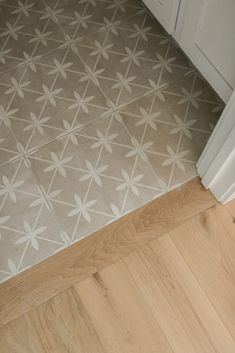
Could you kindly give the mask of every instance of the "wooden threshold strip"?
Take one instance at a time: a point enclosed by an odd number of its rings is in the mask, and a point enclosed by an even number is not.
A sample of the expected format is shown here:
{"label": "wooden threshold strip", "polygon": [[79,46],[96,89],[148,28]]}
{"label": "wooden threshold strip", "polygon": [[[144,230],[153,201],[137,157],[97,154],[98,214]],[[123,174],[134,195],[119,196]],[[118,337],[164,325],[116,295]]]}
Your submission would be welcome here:
{"label": "wooden threshold strip", "polygon": [[99,230],[92,235],[71,246],[0,285],[0,327],[18,317],[80,281],[109,265],[117,261],[124,256],[151,241],[175,228],[184,222],[199,214],[217,203],[211,193],[203,188],[200,182],[199,178],[195,178],[184,185],[166,194]]}

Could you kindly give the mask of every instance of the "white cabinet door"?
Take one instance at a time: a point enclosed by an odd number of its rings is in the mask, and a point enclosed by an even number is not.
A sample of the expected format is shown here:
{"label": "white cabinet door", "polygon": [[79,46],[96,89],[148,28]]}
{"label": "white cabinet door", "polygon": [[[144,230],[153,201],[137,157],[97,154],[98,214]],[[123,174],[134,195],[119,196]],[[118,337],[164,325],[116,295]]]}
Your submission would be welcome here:
{"label": "white cabinet door", "polygon": [[235,90],[234,90],[210,138],[197,164],[198,173],[202,179],[201,181],[204,186],[212,192],[219,202],[225,203],[235,198],[235,118]]}
{"label": "white cabinet door", "polygon": [[184,20],[180,32],[180,37],[176,38],[182,48],[196,66],[202,73],[208,81],[214,88],[222,99],[227,102],[235,86],[235,0],[182,0],[186,4],[184,12]]}
{"label": "white cabinet door", "polygon": [[166,30],[167,32],[171,34],[173,33],[175,28],[178,10],[179,8],[180,0],[143,0],[143,1],[157,19]]}

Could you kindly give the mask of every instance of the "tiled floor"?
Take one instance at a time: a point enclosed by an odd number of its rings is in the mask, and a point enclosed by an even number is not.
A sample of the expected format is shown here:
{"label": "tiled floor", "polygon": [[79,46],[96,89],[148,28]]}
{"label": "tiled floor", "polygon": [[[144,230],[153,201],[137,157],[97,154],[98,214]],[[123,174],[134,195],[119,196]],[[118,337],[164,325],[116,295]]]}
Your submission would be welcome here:
{"label": "tiled floor", "polygon": [[3,281],[75,242],[115,219],[185,182],[196,175],[195,164],[223,108],[217,97],[139,0],[6,0],[1,2],[0,23],[0,175],[0,280]]}

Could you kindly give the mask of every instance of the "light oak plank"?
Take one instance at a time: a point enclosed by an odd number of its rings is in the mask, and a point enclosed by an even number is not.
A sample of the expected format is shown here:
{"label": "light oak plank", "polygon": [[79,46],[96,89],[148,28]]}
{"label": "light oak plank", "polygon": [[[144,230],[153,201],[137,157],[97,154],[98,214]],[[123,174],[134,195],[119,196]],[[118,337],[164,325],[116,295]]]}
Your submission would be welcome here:
{"label": "light oak plank", "polygon": [[235,222],[235,200],[233,200],[231,201],[224,206],[230,213],[233,217],[234,224]]}
{"label": "light oak plank", "polygon": [[[166,251],[162,246],[160,241],[154,241],[142,249],[142,256],[148,259],[149,264],[154,270],[154,274],[157,278],[157,281],[165,297],[173,308],[178,308],[174,311],[184,318],[180,320],[185,330],[188,334],[195,349],[198,352],[205,353],[203,352],[211,353],[216,351],[209,336],[207,334],[199,318],[198,311],[192,305],[190,296],[185,292],[184,283],[179,282],[179,277],[174,266],[172,268],[171,263],[176,259],[171,259],[171,256],[175,256],[175,254],[171,254],[169,250]],[[183,281],[186,280],[184,272],[179,275],[182,277]],[[164,235],[164,242],[170,237]],[[179,258],[178,261],[182,262],[183,258]],[[198,283],[194,290],[197,291]],[[186,272],[190,269],[186,268]]]}
{"label": "light oak plank", "polygon": [[90,319],[76,292],[72,287],[43,304],[17,319],[6,325],[0,329],[0,353],[50,353],[54,352],[67,353],[108,353],[102,345]]}
{"label": "light oak plank", "polygon": [[173,353],[172,349],[150,310],[146,304],[129,273],[125,265],[121,261],[109,267],[90,278],[83,281],[76,285],[76,289],[80,298],[90,317],[99,335],[101,342],[109,353],[118,353],[122,352],[135,353],[153,353],[157,352],[166,353]]}
{"label": "light oak plank", "polygon": [[[164,262],[168,271],[176,284],[177,288],[180,286],[190,304],[195,315],[198,319],[198,325],[195,325],[195,321],[189,322],[189,326],[192,330],[200,345],[200,352],[210,352],[208,345],[209,341],[214,348],[216,352],[228,352],[233,353],[235,348],[235,342],[215,309],[184,260],[169,236],[165,235],[158,241],[154,241],[149,245],[156,255],[164,258]],[[182,308],[183,316],[188,317],[188,312]],[[180,305],[180,298],[178,297],[175,301],[175,305]],[[204,340],[206,339],[205,335],[207,335],[207,342]]]}
{"label": "light oak plank", "polygon": [[103,346],[94,327],[93,323],[76,292],[74,288],[70,288],[36,308],[30,311],[28,315],[29,315],[36,331],[37,331],[43,346],[44,352],[49,353],[53,352],[68,353],[108,353]]}
{"label": "light oak plank", "polygon": [[29,315],[27,314],[15,320],[9,324],[5,326],[0,329],[0,352],[3,353],[46,353],[37,332]]}
{"label": "light oak plank", "polygon": [[[187,222],[182,226],[170,232],[171,239],[179,250],[196,278],[207,295],[212,304],[219,314],[231,335],[235,340],[235,249],[235,243],[225,229],[218,219],[215,210],[211,209],[192,220]],[[235,350],[235,341],[234,343],[234,352]]]}
{"label": "light oak plank", "polygon": [[135,281],[145,300],[146,304],[150,309],[168,340],[174,352],[175,353],[180,353],[184,352],[191,353],[195,353],[198,351],[195,347],[195,340],[185,320],[183,315],[177,306],[174,305],[172,299],[162,288],[159,282],[159,277],[155,270],[156,263],[153,263],[141,250],[137,253],[133,253],[123,259]]}
{"label": "light oak plank", "polygon": [[185,185],[170,192],[126,216],[98,231],[93,235],[66,249],[30,269],[0,285],[0,326],[4,325],[33,308],[48,300],[67,288],[80,281],[90,276],[99,270],[115,262],[132,251],[144,245],[148,242],[175,228],[187,220],[213,206],[216,202],[213,196],[201,186],[199,179],[197,178],[190,181]]}
{"label": "light oak plank", "polygon": [[223,206],[223,205],[218,204],[217,207],[214,207],[216,211],[216,214],[220,221],[226,229],[234,241],[235,241],[235,200],[234,200],[230,202]]}

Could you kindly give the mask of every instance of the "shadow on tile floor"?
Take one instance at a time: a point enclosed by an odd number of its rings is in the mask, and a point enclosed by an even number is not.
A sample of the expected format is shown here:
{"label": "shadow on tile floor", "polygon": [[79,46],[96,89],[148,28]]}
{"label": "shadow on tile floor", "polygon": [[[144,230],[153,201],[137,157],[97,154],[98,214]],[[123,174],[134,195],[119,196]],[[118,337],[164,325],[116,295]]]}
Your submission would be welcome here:
{"label": "shadow on tile floor", "polygon": [[125,214],[188,180],[197,175],[195,165],[221,113],[223,107],[216,95],[158,23],[139,0],[81,0],[77,1],[51,0],[39,2],[27,0],[20,2],[12,0],[1,2],[0,53],[0,128],[0,242],[1,246],[0,263],[0,277],[3,281],[50,256]]}

